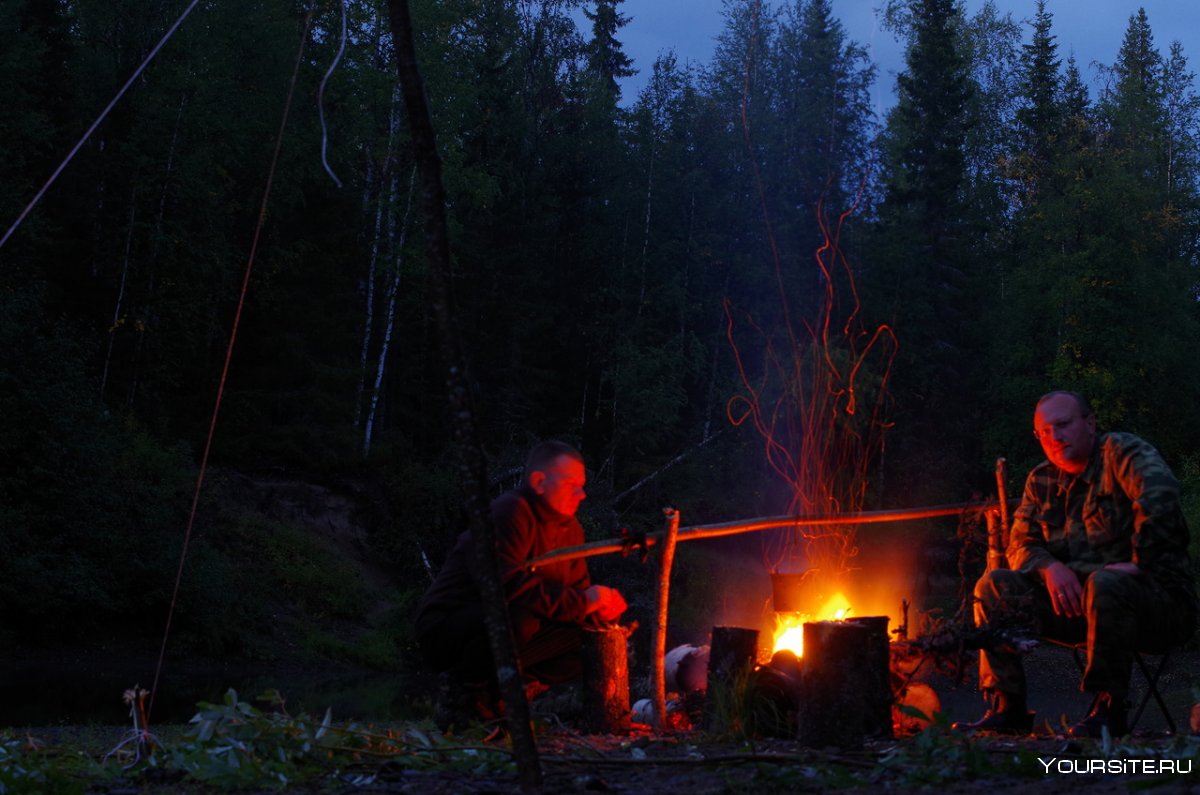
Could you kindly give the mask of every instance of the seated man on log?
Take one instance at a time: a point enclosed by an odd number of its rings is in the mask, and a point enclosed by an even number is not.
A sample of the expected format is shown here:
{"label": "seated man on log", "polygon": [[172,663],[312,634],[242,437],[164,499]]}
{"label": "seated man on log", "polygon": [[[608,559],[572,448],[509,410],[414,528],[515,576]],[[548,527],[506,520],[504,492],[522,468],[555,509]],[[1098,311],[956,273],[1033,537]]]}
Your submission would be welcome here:
{"label": "seated man on log", "polygon": [[[584,543],[583,528],[574,516],[585,495],[586,471],[581,453],[563,442],[549,441],[536,445],[527,458],[522,486],[495,499],[490,505],[500,578],[507,597],[519,661],[531,697],[550,686],[580,676],[583,627],[617,621],[627,604],[617,589],[591,583],[587,564],[583,557],[528,569],[525,562],[545,553]],[[447,675],[451,699],[461,699],[459,705],[486,719],[497,716],[498,688],[479,590],[473,572],[475,561],[472,534],[464,531],[418,606],[415,624],[416,639],[431,667]]]}
{"label": "seated man on log", "polygon": [[[975,585],[975,619],[977,626],[1031,626],[1038,634],[1072,643],[1086,640],[1086,664],[1081,689],[1096,696],[1090,713],[1067,731],[1071,737],[1100,737],[1105,726],[1113,737],[1127,733],[1127,697],[1135,649],[1155,650],[1185,642],[1194,631],[1198,606],[1189,554],[1189,534],[1180,506],[1178,482],[1155,447],[1129,433],[1097,433],[1095,417],[1085,398],[1073,392],[1053,391],[1039,399],[1034,416],[1034,432],[1048,458],[1027,476],[1021,503],[1014,515],[1007,554],[1009,569],[989,570]],[[1029,732],[1034,717],[1026,708],[1026,682],[1020,654],[1006,648],[980,652],[980,686],[990,706],[980,720],[954,727],[1005,732]]]}

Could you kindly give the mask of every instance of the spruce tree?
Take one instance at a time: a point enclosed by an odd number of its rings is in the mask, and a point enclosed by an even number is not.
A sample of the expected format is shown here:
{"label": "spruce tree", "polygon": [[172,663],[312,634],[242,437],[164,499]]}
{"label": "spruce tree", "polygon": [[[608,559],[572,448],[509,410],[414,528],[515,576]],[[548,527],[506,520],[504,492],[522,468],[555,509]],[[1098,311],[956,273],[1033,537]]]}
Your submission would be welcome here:
{"label": "spruce tree", "polygon": [[[944,491],[954,487],[937,479],[937,472],[969,473],[975,459],[973,438],[978,436],[968,395],[977,391],[971,360],[971,324],[979,309],[971,305],[972,241],[967,238],[965,192],[967,185],[965,145],[972,121],[967,107],[973,93],[961,40],[962,12],[952,0],[912,0],[909,6],[912,24],[904,71],[897,77],[897,104],[889,114],[882,146],[884,193],[872,242],[874,256],[868,276],[871,303],[893,326],[901,348],[893,382],[897,426],[889,460],[891,486],[934,501],[952,496]],[[939,440],[937,453],[929,447],[929,439]]]}

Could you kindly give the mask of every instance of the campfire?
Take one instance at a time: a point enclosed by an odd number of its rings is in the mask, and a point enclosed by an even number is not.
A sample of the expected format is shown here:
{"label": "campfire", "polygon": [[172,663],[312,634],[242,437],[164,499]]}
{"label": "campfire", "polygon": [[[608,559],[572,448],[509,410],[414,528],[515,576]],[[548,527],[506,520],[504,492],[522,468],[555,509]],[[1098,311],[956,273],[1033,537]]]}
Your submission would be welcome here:
{"label": "campfire", "polygon": [[839,621],[868,615],[881,616],[894,612],[897,606],[882,593],[870,591],[848,577],[821,577],[817,569],[801,572],[771,572],[773,617],[771,656],[783,650],[790,651],[798,658],[804,657],[804,624],[827,621]]}
{"label": "campfire", "polygon": [[817,621],[833,620],[840,621],[852,615],[852,607],[846,596],[840,591],[831,597],[815,612],[796,611],[776,612],[775,618],[776,622],[772,655],[784,649],[790,651],[798,657],[804,657],[803,642],[803,624]]}

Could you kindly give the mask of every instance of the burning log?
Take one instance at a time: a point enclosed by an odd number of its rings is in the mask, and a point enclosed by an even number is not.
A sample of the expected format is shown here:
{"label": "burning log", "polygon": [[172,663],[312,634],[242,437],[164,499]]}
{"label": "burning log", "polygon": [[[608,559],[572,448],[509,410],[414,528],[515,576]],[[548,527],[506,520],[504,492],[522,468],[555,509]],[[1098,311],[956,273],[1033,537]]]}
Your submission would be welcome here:
{"label": "burning log", "polygon": [[890,678],[890,643],[888,633],[889,616],[867,616],[848,619],[848,623],[862,625],[868,629],[865,686],[865,709],[863,727],[866,736],[872,738],[889,738],[893,736],[892,704],[893,700]]}
{"label": "burning log", "polygon": [[733,707],[733,697],[745,686],[747,679],[757,660],[758,630],[738,627],[712,627],[708,672],[708,680],[705,722],[708,730],[717,733],[723,733],[732,727],[728,725],[730,709],[721,709],[717,702],[725,697],[727,707]]}
{"label": "burning log", "polygon": [[868,718],[868,693],[875,678],[868,660],[872,658],[870,647],[871,628],[863,624],[840,621],[824,621],[804,624],[804,656],[798,738],[802,744],[812,747],[834,746],[845,749],[856,749],[862,746]]}
{"label": "burning log", "polygon": [[587,732],[609,734],[627,734],[630,728],[630,709],[628,673],[627,639],[632,629],[616,624],[585,631],[583,648],[582,723]]}

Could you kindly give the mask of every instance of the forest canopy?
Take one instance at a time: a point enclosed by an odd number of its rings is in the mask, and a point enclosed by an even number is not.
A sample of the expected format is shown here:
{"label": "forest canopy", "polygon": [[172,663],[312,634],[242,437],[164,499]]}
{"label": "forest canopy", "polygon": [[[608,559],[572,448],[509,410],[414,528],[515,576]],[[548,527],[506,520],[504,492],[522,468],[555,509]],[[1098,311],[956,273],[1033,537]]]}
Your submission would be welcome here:
{"label": "forest canopy", "polygon": [[[902,507],[964,500],[990,489],[994,458],[1007,455],[1016,477],[1041,456],[1029,431],[1033,401],[1052,387],[1085,392],[1103,428],[1139,432],[1159,447],[1180,475],[1200,481],[1200,270],[1200,106],[1187,56],[1178,43],[1160,44],[1144,11],[1131,15],[1121,47],[1093,76],[1073,60],[1047,1],[1019,21],[987,4],[972,16],[956,0],[890,0],[883,20],[907,48],[892,110],[877,118],[868,94],[877,69],[823,0],[726,0],[724,26],[710,63],[683,65],[667,50],[653,63],[634,63],[622,49],[622,0],[411,0],[422,70],[441,146],[454,258],[454,297],[472,391],[496,489],[508,484],[533,441],[562,437],[584,450],[592,478],[589,530],[606,535],[620,522],[649,521],[663,504],[678,504],[689,523],[810,509]],[[407,583],[418,583],[460,527],[406,120],[397,89],[385,3],[206,2],[196,6],[18,226],[10,227],[186,6],[159,0],[0,0],[0,222],[10,232],[0,250],[0,633],[17,634],[68,616],[83,635],[138,617],[153,632],[168,594],[276,143],[280,145],[210,459],[220,471],[284,471],[319,482],[370,482],[385,506],[370,541]],[[220,648],[237,607],[220,587],[238,582],[236,532],[203,537],[183,623],[199,644]],[[622,97],[620,81],[636,69],[646,76],[637,97]],[[280,136],[280,122],[295,67],[295,103]]]}

